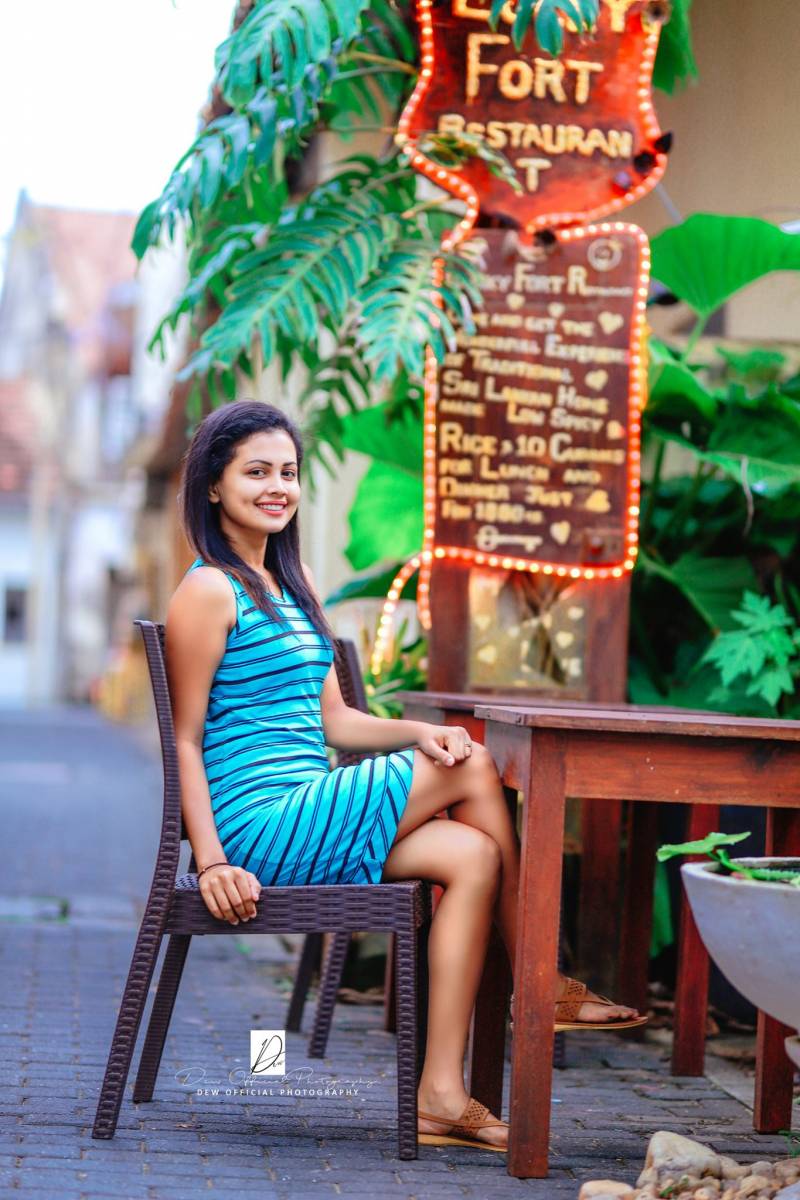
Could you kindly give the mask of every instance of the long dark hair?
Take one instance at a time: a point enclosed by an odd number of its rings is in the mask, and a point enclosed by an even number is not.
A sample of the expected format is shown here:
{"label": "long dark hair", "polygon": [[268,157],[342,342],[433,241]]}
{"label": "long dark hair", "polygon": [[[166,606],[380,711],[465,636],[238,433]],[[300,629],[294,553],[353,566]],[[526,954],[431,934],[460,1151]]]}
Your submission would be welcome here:
{"label": "long dark hair", "polygon": [[[218,481],[242,441],[256,433],[282,430],[290,436],[295,446],[299,480],[303,457],[302,439],[297,427],[286,414],[272,404],[243,400],[222,406],[205,417],[196,430],[185,456],[181,492],[181,512],[183,524],[189,542],[205,563],[220,568],[236,578],[256,605],[274,620],[284,620],[262,578],[239,557],[220,528],[219,505],[211,502],[208,495],[209,488]],[[270,534],[267,541],[264,565],[285,593],[288,588],[319,633],[332,640],[334,635],[319,603],[308,585],[300,560],[298,510],[280,532]]]}

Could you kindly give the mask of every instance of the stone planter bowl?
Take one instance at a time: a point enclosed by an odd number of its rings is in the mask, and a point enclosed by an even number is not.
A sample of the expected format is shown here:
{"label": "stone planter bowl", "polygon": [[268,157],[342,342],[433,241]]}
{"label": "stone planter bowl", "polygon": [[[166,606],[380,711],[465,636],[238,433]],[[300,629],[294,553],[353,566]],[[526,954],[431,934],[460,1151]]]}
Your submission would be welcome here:
{"label": "stone planter bowl", "polygon": [[[755,1006],[794,1029],[800,1029],[800,954],[797,947],[800,934],[800,889],[788,884],[758,882],[719,875],[716,864],[699,862],[683,864],[681,871],[691,909],[701,937],[710,955],[730,982]],[[791,868],[800,867],[800,858],[741,858],[741,862],[749,866]],[[786,1048],[791,1059],[800,1067],[800,1041],[794,1037],[787,1039]]]}

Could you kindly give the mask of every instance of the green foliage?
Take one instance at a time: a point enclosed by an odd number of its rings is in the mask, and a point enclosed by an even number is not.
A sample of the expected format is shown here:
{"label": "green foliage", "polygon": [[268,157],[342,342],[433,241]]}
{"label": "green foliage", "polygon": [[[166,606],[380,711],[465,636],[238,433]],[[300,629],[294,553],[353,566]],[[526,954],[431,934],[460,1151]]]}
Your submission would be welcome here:
{"label": "green foliage", "polygon": [[[597,22],[599,0],[517,0],[512,35],[515,46],[520,47],[533,19],[535,36],[541,48],[554,56],[558,56],[563,48],[564,38],[559,16],[568,17],[581,32],[589,32]],[[496,28],[505,0],[492,0],[490,18],[491,27]]]}
{"label": "green foliage", "polygon": [[348,448],[370,455],[374,461],[360,482],[349,516],[351,539],[344,553],[355,570],[361,570],[387,559],[405,561],[416,553],[422,544],[423,510],[422,450],[418,419],[412,411],[406,411],[402,417],[389,420],[386,405],[380,405],[346,419],[344,443]]}
{"label": "green foliage", "polygon": [[[387,569],[382,567],[377,570],[370,571],[347,582],[328,596],[324,602],[326,606],[332,606],[349,600],[366,598],[385,599],[392,582],[403,564],[399,560]],[[415,572],[405,584],[400,595],[401,599],[416,600],[418,572]]]}
{"label": "green foliage", "polygon": [[792,695],[800,672],[800,631],[793,618],[782,605],[772,603],[769,597],[746,591],[740,607],[731,614],[740,628],[719,634],[701,660],[718,668],[724,687],[741,677],[749,679],[747,693],[760,696],[774,707],[783,695]]}
{"label": "green foliage", "polygon": [[360,18],[367,5],[366,0],[264,0],[254,5],[244,21],[217,49],[215,63],[222,94],[232,107],[239,108],[251,101],[261,83],[280,81],[290,90],[301,86],[308,67],[326,61],[344,43],[351,41],[358,31]]}
{"label": "green foliage", "polygon": [[[599,6],[598,0],[518,0],[512,32],[514,44],[520,49],[533,20],[535,36],[541,49],[555,57],[561,53],[564,43],[563,18],[568,18],[582,33],[589,34],[596,24]],[[689,12],[693,0],[672,0],[670,18],[662,29],[653,75],[654,86],[670,94],[698,73],[693,53]],[[490,19],[491,27],[496,29],[505,0],[491,0]]]}
{"label": "green foliage", "polygon": [[374,676],[370,668],[364,673],[365,688],[370,712],[374,715],[382,717],[399,717],[402,713],[402,704],[394,698],[402,690],[424,690],[426,679],[427,640],[423,635],[404,645],[407,632],[408,620],[403,620],[400,624],[394,641],[395,649],[389,660],[384,666],[379,677]]}
{"label": "green foliage", "polygon": [[697,855],[704,855],[713,856],[719,847],[734,845],[749,837],[750,833],[727,834],[712,832],[703,839],[679,844],[670,844],[660,847],[657,851],[657,860],[662,863],[676,856]]}
{"label": "green foliage", "polygon": [[689,80],[697,77],[698,71],[693,52],[689,12],[691,7],[692,0],[671,0],[672,12],[669,20],[662,29],[653,74],[654,87],[671,94]]}
{"label": "green foliage", "polygon": [[698,212],[680,224],[667,229],[652,240],[652,275],[667,286],[676,297],[687,302],[700,317],[706,318],[743,287],[773,271],[800,269],[800,236],[785,232],[772,223],[755,218]]}
{"label": "green foliage", "polygon": [[657,850],[657,860],[662,863],[676,856],[697,855],[705,855],[715,863],[722,875],[734,874],[738,877],[758,882],[787,883],[800,889],[800,869],[793,869],[751,867],[730,857],[727,847],[742,841],[750,836],[749,832],[734,834],[725,834],[714,832],[701,840],[678,844],[664,845]]}
{"label": "green foliage", "polygon": [[[709,314],[745,284],[775,269],[800,269],[800,240],[758,220],[700,215],[661,235],[654,243],[654,273],[695,310],[698,320],[686,347],[680,352],[652,338],[650,348],[650,395],[643,419],[645,447],[639,557],[632,584],[629,695],[634,702],[669,704],[759,716],[797,715],[795,653],[800,619],[800,391],[795,378],[786,378],[787,358],[778,351],[719,352],[722,362],[703,367],[692,362],[693,348]],[[786,637],[794,650],[788,659]]]}

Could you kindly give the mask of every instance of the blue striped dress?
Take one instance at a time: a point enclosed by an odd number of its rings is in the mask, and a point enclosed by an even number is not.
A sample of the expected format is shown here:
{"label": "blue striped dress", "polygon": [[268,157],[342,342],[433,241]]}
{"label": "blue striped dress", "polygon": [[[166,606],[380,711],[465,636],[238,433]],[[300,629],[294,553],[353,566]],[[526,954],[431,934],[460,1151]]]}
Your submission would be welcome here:
{"label": "blue striped dress", "polygon": [[[277,622],[255,606],[240,583],[226,572],[236,595],[237,618],[211,685],[204,732],[203,753],[215,822],[227,860],[252,872],[264,886],[379,882],[411,788],[414,748],[379,755],[355,765],[330,768],[326,751],[319,696],[333,659],[333,645],[317,631],[286,588],[282,599],[273,598],[286,623]],[[198,558],[189,570],[205,565]]]}

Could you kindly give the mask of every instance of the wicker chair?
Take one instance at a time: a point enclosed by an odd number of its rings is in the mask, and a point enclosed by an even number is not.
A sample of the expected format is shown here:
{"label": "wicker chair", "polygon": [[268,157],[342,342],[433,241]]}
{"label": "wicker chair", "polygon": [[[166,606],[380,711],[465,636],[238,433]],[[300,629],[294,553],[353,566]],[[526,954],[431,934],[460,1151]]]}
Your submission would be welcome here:
{"label": "wicker chair", "polygon": [[[164,626],[139,620],[147,656],[160,733],[164,774],[164,796],[162,830],[151,888],[133,952],[98,1103],[92,1137],[108,1139],[114,1135],[131,1062],[162,938],[169,937],[133,1090],[133,1103],[151,1101],[173,1008],[192,935],[237,933],[239,928],[212,916],[201,897],[195,873],[176,877],[182,840],[186,836],[182,821],[177,756],[163,652]],[[420,880],[378,885],[295,886],[262,888],[257,914],[246,923],[247,933],[329,931],[348,935],[354,930],[383,930],[395,933],[397,1033],[398,1147],[401,1160],[417,1157],[417,1085],[425,1039],[426,989],[418,984],[418,958],[424,974],[425,955],[418,953],[425,942],[430,915],[430,888]]]}

